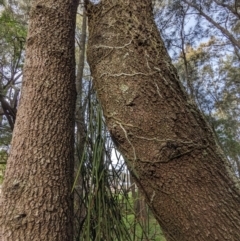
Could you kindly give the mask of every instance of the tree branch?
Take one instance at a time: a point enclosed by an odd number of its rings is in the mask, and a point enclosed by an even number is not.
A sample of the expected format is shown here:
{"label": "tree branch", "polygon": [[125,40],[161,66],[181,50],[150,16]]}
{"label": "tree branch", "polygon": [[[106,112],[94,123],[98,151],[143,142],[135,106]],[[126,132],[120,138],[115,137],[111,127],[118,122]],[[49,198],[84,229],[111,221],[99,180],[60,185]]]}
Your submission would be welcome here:
{"label": "tree branch", "polygon": [[183,2],[184,2],[198,11],[201,16],[202,16],[214,26],[219,30],[223,33],[222,34],[228,38],[230,42],[240,50],[240,44],[238,40],[226,29],[221,26],[220,24],[215,21],[204,12],[203,12],[201,8],[200,8],[195,4],[187,0],[183,0]]}

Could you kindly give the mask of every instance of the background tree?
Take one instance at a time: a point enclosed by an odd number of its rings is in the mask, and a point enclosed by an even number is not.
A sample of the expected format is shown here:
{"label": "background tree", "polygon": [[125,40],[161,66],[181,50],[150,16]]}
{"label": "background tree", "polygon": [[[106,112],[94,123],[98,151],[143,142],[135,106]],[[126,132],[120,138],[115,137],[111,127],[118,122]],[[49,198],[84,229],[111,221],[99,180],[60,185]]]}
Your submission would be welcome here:
{"label": "background tree", "polygon": [[0,19],[0,183],[2,183],[5,166],[7,160],[12,133],[16,117],[17,108],[20,90],[20,86],[22,74],[22,70],[24,54],[24,48],[26,32],[26,27],[22,20],[19,16],[14,13],[8,5],[0,4],[2,8]]}
{"label": "background tree", "polygon": [[[182,24],[181,16],[183,16],[183,11],[188,20],[184,23],[188,26],[184,28],[189,34],[185,36],[198,38],[214,36],[221,40],[219,43],[221,47],[229,50],[230,51],[234,51],[239,60],[239,17],[240,7],[238,1],[232,0],[228,1],[216,0],[212,0],[200,1],[196,0],[192,1],[186,0],[181,1],[177,0],[171,1],[161,1],[161,8],[156,9],[155,15],[156,13],[157,22],[161,30],[164,39],[168,40],[168,45],[175,42],[171,40],[174,35],[179,36],[178,32],[182,29],[177,27]],[[169,32],[172,34],[166,34],[170,27],[172,30]],[[189,33],[195,33],[193,35]]]}
{"label": "background tree", "polygon": [[[189,47],[186,49],[185,62],[180,59],[177,63],[178,72],[183,83],[186,83],[186,77],[185,64],[186,62],[191,73],[188,77],[193,85],[194,95],[194,99],[208,120],[215,133],[219,143],[227,156],[237,176],[239,176],[239,156],[240,152],[239,145],[239,122],[238,117],[239,109],[238,98],[239,88],[237,83],[240,76],[238,74],[238,64],[234,63],[233,56],[229,56],[225,57],[213,54],[211,50],[212,44],[216,41],[212,38],[208,43],[202,44],[196,49]],[[234,75],[234,79],[230,77]]]}

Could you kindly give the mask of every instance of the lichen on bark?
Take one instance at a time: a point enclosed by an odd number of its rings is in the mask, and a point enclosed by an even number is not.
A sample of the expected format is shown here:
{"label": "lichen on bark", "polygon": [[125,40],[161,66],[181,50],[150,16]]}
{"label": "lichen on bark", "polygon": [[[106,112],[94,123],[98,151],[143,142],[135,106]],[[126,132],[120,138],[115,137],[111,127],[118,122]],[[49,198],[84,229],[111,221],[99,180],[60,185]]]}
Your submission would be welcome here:
{"label": "lichen on bark", "polygon": [[184,241],[193,240],[200,241],[223,240],[231,240],[236,241],[240,239],[240,193],[229,167],[216,142],[212,132],[201,113],[190,100],[180,84],[176,71],[172,64],[158,30],[154,22],[151,1],[145,0],[113,1],[105,0],[96,5],[88,5],[89,27],[88,58],[94,82],[94,86],[102,105],[108,128],[116,145],[127,161],[128,166],[140,189],[144,194],[149,205],[160,224],[168,240]]}

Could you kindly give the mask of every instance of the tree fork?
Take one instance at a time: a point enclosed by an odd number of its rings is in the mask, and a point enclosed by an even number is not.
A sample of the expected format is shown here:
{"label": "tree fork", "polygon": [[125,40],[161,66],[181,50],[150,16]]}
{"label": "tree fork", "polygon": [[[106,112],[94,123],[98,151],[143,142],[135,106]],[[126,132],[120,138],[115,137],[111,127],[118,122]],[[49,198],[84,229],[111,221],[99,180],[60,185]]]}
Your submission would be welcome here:
{"label": "tree fork", "polygon": [[240,241],[240,194],[239,185],[215,140],[214,136],[206,121],[197,108],[189,99],[182,88],[175,70],[154,22],[151,1],[147,0],[121,0],[115,1],[103,0],[95,5],[89,3],[87,7],[89,20],[88,60],[94,81],[94,86],[102,105],[108,128],[116,145],[127,160],[127,164],[139,187],[144,194],[149,205],[160,224],[168,241],[204,241],[223,240]]}

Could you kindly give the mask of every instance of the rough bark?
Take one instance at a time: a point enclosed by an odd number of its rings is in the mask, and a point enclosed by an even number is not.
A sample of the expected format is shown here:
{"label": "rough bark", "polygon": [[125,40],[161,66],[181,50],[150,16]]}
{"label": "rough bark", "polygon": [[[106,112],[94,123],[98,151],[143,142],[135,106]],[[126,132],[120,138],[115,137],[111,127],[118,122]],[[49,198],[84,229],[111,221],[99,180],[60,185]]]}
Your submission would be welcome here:
{"label": "rough bark", "polygon": [[149,205],[160,224],[168,241],[204,241],[223,240],[240,241],[240,193],[238,184],[231,172],[215,140],[212,132],[202,115],[195,105],[191,103],[180,85],[176,71],[172,65],[154,21],[150,0],[121,0],[115,1],[103,0],[95,6],[88,2],[89,28],[88,59],[93,77],[95,89],[101,102],[109,131],[118,148],[127,160],[127,164],[139,187],[144,194]]}
{"label": "rough bark", "polygon": [[2,204],[0,216],[0,226],[1,240],[6,241],[37,241],[41,240],[58,241],[72,241],[73,232],[72,228],[73,204],[71,193],[73,175],[74,131],[75,81],[74,38],[76,10],[78,4],[78,0],[35,0],[33,4],[30,15],[30,23],[27,41],[26,57],[21,98],[16,120],[8,163],[3,186],[1,200]]}

